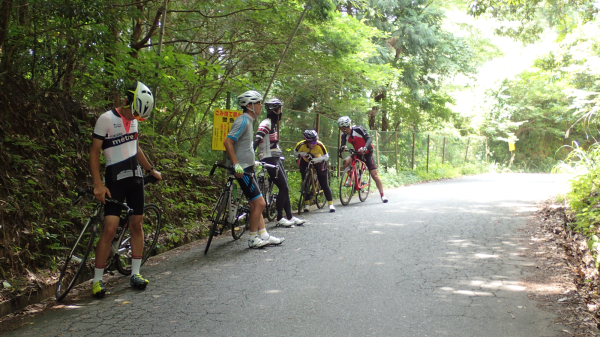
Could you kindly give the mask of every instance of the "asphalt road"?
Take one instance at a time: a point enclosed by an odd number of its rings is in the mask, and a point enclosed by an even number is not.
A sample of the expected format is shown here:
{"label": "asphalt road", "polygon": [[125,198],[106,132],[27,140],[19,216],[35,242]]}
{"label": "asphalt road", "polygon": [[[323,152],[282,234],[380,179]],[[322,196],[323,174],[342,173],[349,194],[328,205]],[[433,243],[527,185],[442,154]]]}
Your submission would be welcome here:
{"label": "asphalt road", "polygon": [[281,246],[257,250],[247,249],[247,236],[235,242],[230,236],[220,237],[212,243],[208,256],[203,256],[203,243],[195,243],[152,259],[141,271],[151,282],[147,290],[141,292],[130,289],[125,278],[118,278],[110,284],[109,293],[102,301],[87,297],[27,321],[23,327],[4,336],[218,336],[558,336],[564,327],[553,323],[554,315],[536,308],[536,303],[528,298],[521,279],[528,274],[525,267],[535,264],[521,254],[530,244],[518,234],[536,209],[536,203],[566,190],[565,178],[557,175],[541,174],[489,174],[417,185],[388,190],[389,203],[383,204],[375,192],[362,204],[355,195],[349,206],[338,205],[336,214],[319,210],[302,214],[309,221],[305,226],[287,229],[273,227],[273,222],[267,225],[272,234],[287,238]]}

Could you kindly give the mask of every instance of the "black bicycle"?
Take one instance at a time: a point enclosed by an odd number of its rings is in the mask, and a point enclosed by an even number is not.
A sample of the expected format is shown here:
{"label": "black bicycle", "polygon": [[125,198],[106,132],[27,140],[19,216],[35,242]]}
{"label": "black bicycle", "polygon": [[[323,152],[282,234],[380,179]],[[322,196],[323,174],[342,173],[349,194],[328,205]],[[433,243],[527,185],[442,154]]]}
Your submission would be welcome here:
{"label": "black bicycle", "polygon": [[[75,243],[65,258],[57,263],[61,265],[55,296],[58,301],[64,299],[71,289],[76,285],[84,282],[92,277],[95,266],[95,253],[93,249],[98,242],[97,234],[102,232],[100,227],[104,220],[104,204],[98,202],[94,207],[90,216],[77,237],[75,237],[76,233],[66,233],[67,237],[75,239]],[[123,275],[131,275],[131,233],[129,227],[129,220],[134,211],[125,204],[109,198],[105,198],[106,202],[114,203],[121,206],[125,212],[120,217],[120,222],[113,240],[110,253],[105,271],[109,271],[114,267]],[[144,249],[142,259],[142,266],[148,258],[154,255],[161,227],[161,212],[156,204],[145,204],[143,212],[144,216],[143,226],[144,236]],[[87,193],[93,195],[93,189],[81,189],[72,205],[77,205]],[[151,176],[144,176],[144,184],[157,182],[155,178]]]}
{"label": "black bicycle", "polygon": [[[267,163],[263,162],[257,162],[262,166],[261,169],[257,174],[257,178],[259,187],[266,203],[266,206],[263,212],[263,216],[270,221],[275,221],[277,213],[276,203],[278,194],[273,191],[274,185],[273,179],[277,179],[279,172],[279,167],[271,165]],[[275,176],[271,179],[267,177],[267,167],[275,167],[276,171]],[[279,157],[283,161],[286,157]]]}
{"label": "black bicycle", "polygon": [[210,172],[210,176],[214,175],[216,168],[219,167],[227,170],[228,176],[226,183],[223,187],[209,218],[212,223],[207,243],[203,254],[207,254],[209,248],[212,241],[213,237],[219,235],[229,229],[231,229],[231,233],[234,240],[239,240],[248,227],[250,216],[250,209],[247,204],[241,205],[241,197],[242,191],[237,189],[237,185],[233,182],[237,179],[233,173],[233,168],[219,163],[215,162]]}
{"label": "black bicycle", "polygon": [[[237,184],[233,183],[236,179],[234,172],[233,167],[225,165],[215,162],[209,174],[212,177],[217,167],[222,168],[227,170],[228,176],[227,180],[223,187],[215,205],[209,218],[212,224],[204,253],[206,255],[212,241],[213,237],[221,234],[230,229],[234,240],[238,240],[248,228],[250,219],[250,208],[245,198],[242,198],[242,191],[237,189]],[[276,166],[262,162],[261,165],[276,168]]]}

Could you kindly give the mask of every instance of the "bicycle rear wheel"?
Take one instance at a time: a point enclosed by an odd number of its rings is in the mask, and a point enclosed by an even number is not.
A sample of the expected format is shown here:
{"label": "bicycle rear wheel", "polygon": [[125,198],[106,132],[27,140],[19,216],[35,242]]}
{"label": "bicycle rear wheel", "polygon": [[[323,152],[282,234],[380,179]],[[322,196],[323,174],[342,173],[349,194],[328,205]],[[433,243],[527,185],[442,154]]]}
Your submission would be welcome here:
{"label": "bicycle rear wheel", "polygon": [[359,181],[361,182],[361,186],[359,186],[359,190],[358,192],[359,198],[363,203],[367,198],[368,196],[370,191],[371,181],[371,176],[365,163],[361,162],[360,161],[360,165],[357,165],[357,171],[358,169],[360,173],[361,172]]}
{"label": "bicycle rear wheel", "polygon": [[[320,184],[318,180],[317,174],[315,173],[314,177],[314,181],[316,189],[317,189],[317,193],[315,196],[315,202],[318,208],[318,209],[322,209],[325,205],[327,200],[325,196],[323,187]],[[327,179],[327,183],[329,184],[329,179]]]}
{"label": "bicycle rear wheel", "polygon": [[211,242],[217,231],[218,227],[222,227],[226,221],[226,219],[228,212],[227,206],[227,202],[229,198],[229,192],[225,190],[220,196],[218,200],[213,209],[210,220],[212,224],[207,242],[204,253],[206,255],[210,246]]}
{"label": "bicycle rear wheel", "polygon": [[340,178],[340,200],[343,206],[348,205],[353,196],[355,183],[353,177],[352,170],[352,166],[348,166],[343,172]]}
{"label": "bicycle rear wheel", "polygon": [[[154,255],[161,229],[161,212],[157,205],[153,204],[146,204],[144,207],[143,231],[144,235],[144,247],[142,257],[142,266],[148,258]],[[115,256],[116,268],[122,275],[131,275],[132,252],[131,249],[131,232],[129,226],[127,226],[126,231],[123,235],[119,244],[119,247]]]}
{"label": "bicycle rear wheel", "polygon": [[277,201],[277,193],[271,193],[267,205],[265,209],[266,210],[267,218],[269,221],[273,221],[276,219],[277,211],[276,203]]}
{"label": "bicycle rear wheel", "polygon": [[300,214],[303,210],[306,200],[306,195],[308,190],[309,192],[310,188],[310,180],[311,178],[309,176],[310,172],[307,172],[301,186],[300,193],[300,195],[297,206],[298,206],[298,214]]}
{"label": "bicycle rear wheel", "polygon": [[88,221],[77,239],[74,245],[65,258],[60,270],[60,274],[55,294],[57,301],[64,299],[71,289],[74,286],[85,281],[93,276],[93,266],[87,266],[87,261],[91,251],[95,243],[95,239],[100,221],[98,217],[91,217]]}

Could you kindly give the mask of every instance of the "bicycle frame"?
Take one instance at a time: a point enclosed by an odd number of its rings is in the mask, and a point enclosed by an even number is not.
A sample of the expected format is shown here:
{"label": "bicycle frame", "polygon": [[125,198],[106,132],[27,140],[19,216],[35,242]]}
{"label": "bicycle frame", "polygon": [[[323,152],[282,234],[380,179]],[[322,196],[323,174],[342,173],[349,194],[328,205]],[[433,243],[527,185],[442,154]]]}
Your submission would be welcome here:
{"label": "bicycle frame", "polygon": [[361,180],[361,175],[358,174],[356,166],[357,162],[363,163],[360,165],[366,167],[366,165],[363,161],[355,157],[354,154],[357,154],[358,152],[351,149],[347,150],[350,152],[352,161],[351,162],[350,166],[352,167],[351,172],[350,179],[355,182],[354,187],[354,191],[358,191],[364,186],[361,186],[362,181]]}
{"label": "bicycle frame", "polygon": [[316,195],[321,192],[322,189],[318,181],[316,169],[314,165],[314,162],[311,160],[308,165],[305,177],[306,180],[306,177],[310,176],[311,180],[311,197]]}

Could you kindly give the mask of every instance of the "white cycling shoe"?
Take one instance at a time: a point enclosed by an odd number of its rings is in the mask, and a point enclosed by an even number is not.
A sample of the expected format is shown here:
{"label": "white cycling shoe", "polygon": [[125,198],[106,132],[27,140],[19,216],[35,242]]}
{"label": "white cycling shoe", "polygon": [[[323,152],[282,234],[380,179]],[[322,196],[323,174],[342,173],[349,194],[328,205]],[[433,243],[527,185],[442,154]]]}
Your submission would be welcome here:
{"label": "white cycling shoe", "polygon": [[286,227],[294,227],[295,223],[296,224],[293,220],[293,218],[290,220],[289,220],[284,217],[277,221],[275,225],[277,226]]}
{"label": "white cycling shoe", "polygon": [[334,205],[329,205],[329,211],[331,212],[335,212],[335,210],[336,210]]}
{"label": "white cycling shoe", "polygon": [[279,238],[272,236],[268,236],[270,237],[266,240],[262,240],[268,242],[268,244],[273,245],[278,245],[284,242],[285,240],[285,238]]}
{"label": "white cycling shoe", "polygon": [[267,240],[263,240],[259,237],[257,236],[252,239],[248,240],[249,249],[250,248],[261,248],[265,246],[269,245],[269,243]]}
{"label": "white cycling shoe", "polygon": [[306,220],[298,218],[294,216],[288,221],[292,221],[294,225],[303,225],[306,221]]}

